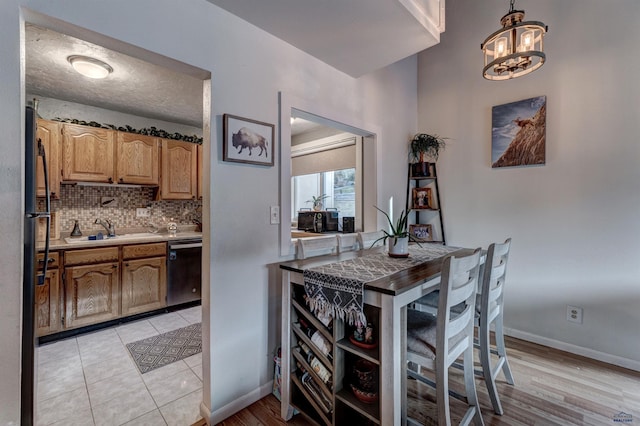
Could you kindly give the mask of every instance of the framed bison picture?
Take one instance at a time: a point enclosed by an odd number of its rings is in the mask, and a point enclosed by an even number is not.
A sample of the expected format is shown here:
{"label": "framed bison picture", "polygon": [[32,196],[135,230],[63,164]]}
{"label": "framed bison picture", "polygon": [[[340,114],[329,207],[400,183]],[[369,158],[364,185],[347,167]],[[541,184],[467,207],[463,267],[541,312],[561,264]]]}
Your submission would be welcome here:
{"label": "framed bison picture", "polygon": [[275,125],[228,114],[223,114],[223,161],[246,163],[267,166],[274,166],[274,147]]}

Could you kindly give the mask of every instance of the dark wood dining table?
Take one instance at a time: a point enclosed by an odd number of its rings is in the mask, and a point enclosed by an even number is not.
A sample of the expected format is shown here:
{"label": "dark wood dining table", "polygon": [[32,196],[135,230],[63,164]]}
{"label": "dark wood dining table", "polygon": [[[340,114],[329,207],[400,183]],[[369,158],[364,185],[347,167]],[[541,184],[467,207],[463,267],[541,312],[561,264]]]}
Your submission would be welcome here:
{"label": "dark wood dining table", "polygon": [[[384,277],[364,283],[363,302],[379,309],[379,419],[380,425],[398,425],[406,422],[406,343],[406,310],[408,305],[428,293],[438,289],[440,282],[440,273],[444,258],[449,255],[458,256],[465,256],[473,253],[473,249],[452,247],[451,252],[410,266]],[[378,247],[369,250],[353,251],[339,254],[314,257],[302,260],[294,260],[281,263],[283,299],[282,318],[282,354],[290,354],[292,349],[290,334],[292,311],[290,301],[292,284],[304,284],[304,271],[338,262],[342,262],[360,257],[374,256],[386,252],[386,248]],[[292,373],[291,356],[282,356],[282,387],[281,414],[284,419],[290,418],[293,410],[290,399],[290,377]]]}

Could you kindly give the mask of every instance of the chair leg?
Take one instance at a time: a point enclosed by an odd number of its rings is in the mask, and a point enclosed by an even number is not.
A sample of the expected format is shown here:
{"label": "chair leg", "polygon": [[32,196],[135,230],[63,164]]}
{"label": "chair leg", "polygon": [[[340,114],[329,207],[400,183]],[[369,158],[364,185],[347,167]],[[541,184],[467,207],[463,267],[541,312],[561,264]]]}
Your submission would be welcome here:
{"label": "chair leg", "polygon": [[495,326],[495,335],[496,345],[498,356],[504,360],[502,367],[502,370],[508,383],[512,385],[515,384],[513,376],[508,362],[504,340],[503,319],[503,315],[501,311],[500,313],[496,318],[494,322]]}
{"label": "chair leg", "polygon": [[441,426],[449,426],[451,425],[449,393],[448,372],[448,368],[442,358],[445,357],[439,357],[436,361],[436,400],[438,416],[438,424]]}
{"label": "chair leg", "polygon": [[477,395],[475,383],[474,360],[473,338],[470,337],[469,342],[469,346],[464,353],[464,371],[465,391],[468,404],[474,411],[473,414],[474,425],[483,426],[484,424],[479,405]]}
{"label": "chair leg", "polygon": [[480,347],[480,357],[483,376],[492,405],[495,413],[499,415],[503,415],[503,410],[500,402],[494,377],[491,359],[490,330],[490,326],[483,315],[480,319],[479,335]]}

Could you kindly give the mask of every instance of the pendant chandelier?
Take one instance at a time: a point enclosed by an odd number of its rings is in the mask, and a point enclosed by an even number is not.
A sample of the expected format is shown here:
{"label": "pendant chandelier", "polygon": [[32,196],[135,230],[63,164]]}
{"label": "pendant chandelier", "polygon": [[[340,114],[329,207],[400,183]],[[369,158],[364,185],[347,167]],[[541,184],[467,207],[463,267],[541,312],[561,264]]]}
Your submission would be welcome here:
{"label": "pendant chandelier", "polygon": [[543,48],[543,40],[548,28],[544,23],[537,21],[527,21],[523,22],[525,14],[524,10],[514,10],[514,0],[510,0],[510,11],[500,19],[502,28],[489,36],[481,45],[484,57],[483,77],[489,80],[506,80],[526,75],[541,67],[544,63],[546,58]]}

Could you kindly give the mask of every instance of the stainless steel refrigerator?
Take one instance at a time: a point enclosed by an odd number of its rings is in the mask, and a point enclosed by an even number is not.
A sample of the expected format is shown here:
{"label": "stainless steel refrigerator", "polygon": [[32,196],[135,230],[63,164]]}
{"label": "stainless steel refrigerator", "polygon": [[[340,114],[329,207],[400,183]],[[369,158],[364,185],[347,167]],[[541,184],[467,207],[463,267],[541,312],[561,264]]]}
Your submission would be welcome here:
{"label": "stainless steel refrigerator", "polygon": [[[49,260],[50,218],[50,204],[48,174],[45,149],[40,140],[36,140],[36,111],[32,108],[27,106],[25,117],[25,205],[24,232],[23,305],[22,360],[21,396],[21,425],[30,425],[35,423],[35,388],[36,384],[35,363],[35,351],[37,344],[35,332],[35,307],[36,285],[44,285],[48,261],[43,260],[41,268],[37,261],[36,238],[36,229],[38,220],[43,217],[46,222],[46,238],[44,248],[44,259]],[[46,191],[46,197],[44,201],[44,211],[37,211],[36,186],[36,168],[39,161],[42,161]]]}

